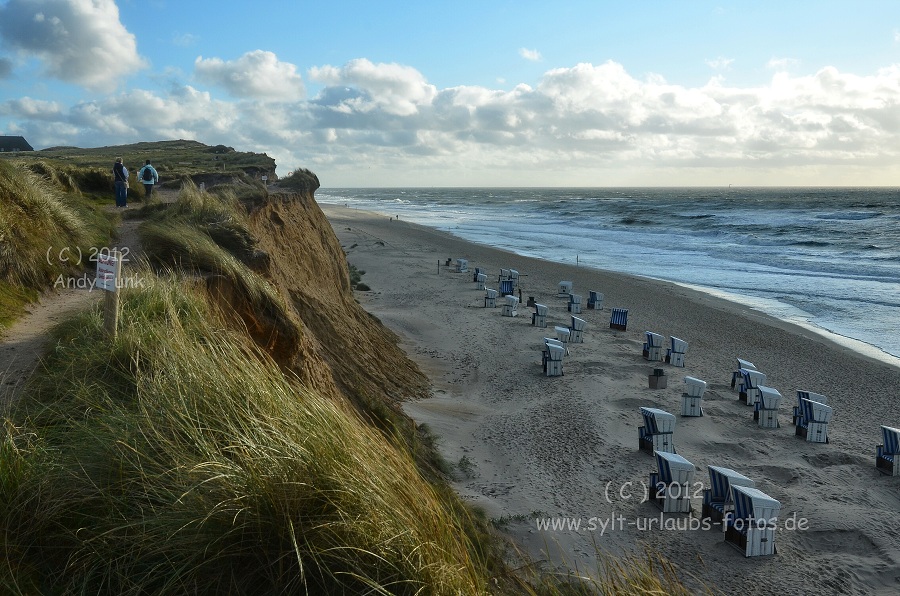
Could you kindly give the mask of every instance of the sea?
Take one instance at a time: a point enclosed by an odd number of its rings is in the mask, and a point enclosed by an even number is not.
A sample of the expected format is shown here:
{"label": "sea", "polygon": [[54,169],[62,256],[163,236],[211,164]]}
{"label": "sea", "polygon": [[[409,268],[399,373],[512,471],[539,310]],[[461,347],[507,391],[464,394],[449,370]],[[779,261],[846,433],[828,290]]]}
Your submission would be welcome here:
{"label": "sea", "polygon": [[690,188],[319,188],[316,200],[374,211],[455,234],[463,239],[546,260],[671,281],[743,304],[778,318],[810,328],[856,350],[895,365],[900,365],[900,188],[877,187],[863,188],[739,187]]}

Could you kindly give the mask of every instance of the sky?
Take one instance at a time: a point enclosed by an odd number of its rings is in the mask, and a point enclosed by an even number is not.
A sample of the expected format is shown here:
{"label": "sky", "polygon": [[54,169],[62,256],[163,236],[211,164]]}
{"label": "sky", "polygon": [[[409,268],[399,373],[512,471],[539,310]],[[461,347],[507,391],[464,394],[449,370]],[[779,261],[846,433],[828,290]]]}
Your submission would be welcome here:
{"label": "sky", "polygon": [[275,157],[279,177],[299,167],[315,171],[323,187],[522,186],[900,186],[900,0],[815,1],[595,0],[570,1],[436,0],[425,2],[364,1],[47,0],[0,0],[0,134],[24,136],[35,149],[57,146],[93,147],[185,138]]}

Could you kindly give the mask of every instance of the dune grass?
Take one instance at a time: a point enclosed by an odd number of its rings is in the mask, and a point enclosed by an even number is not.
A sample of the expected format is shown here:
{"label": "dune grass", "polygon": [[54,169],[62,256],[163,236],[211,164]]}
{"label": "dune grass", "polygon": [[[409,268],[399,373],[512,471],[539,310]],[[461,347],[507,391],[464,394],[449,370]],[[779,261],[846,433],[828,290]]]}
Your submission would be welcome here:
{"label": "dune grass", "polygon": [[88,312],[64,327],[27,401],[17,409],[0,446],[0,541],[11,556],[0,572],[0,588],[11,593],[48,582],[65,593],[400,593],[471,594],[484,592],[485,581],[461,521],[417,471],[411,458],[346,408],[308,392],[287,377],[244,336],[231,332],[209,307],[202,293],[174,280],[158,280],[143,290],[124,293],[120,335],[112,344],[103,338],[100,313]]}

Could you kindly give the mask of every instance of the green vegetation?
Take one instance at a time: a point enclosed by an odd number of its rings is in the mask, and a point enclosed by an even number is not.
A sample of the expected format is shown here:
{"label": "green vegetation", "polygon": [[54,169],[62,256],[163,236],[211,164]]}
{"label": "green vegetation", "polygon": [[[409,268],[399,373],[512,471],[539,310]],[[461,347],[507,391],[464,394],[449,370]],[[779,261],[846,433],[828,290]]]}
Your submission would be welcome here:
{"label": "green vegetation", "polygon": [[348,263],[350,283],[351,288],[360,291],[370,291],[371,288],[366,284],[362,283],[361,279],[365,272],[364,270],[360,270],[352,264]]}
{"label": "green vegetation", "polygon": [[104,339],[99,311],[87,312],[60,329],[57,345],[31,389],[33,398],[21,405],[3,437],[0,476],[0,540],[12,564],[0,567],[0,585],[5,593],[36,591],[49,578],[66,593],[343,593],[480,593],[486,588],[461,522],[417,472],[412,460],[346,408],[316,396],[290,379],[244,335],[234,332],[210,309],[204,294],[188,282],[150,277],[149,288],[124,293],[120,335],[112,344]]}
{"label": "green vegetation", "polygon": [[70,175],[42,162],[27,167],[0,159],[0,325],[6,326],[23,312],[24,305],[36,299],[39,292],[51,287],[60,276],[74,275],[87,266],[90,255],[96,253],[96,248],[107,246],[112,235],[114,220],[112,216],[104,212],[102,203],[84,197]]}

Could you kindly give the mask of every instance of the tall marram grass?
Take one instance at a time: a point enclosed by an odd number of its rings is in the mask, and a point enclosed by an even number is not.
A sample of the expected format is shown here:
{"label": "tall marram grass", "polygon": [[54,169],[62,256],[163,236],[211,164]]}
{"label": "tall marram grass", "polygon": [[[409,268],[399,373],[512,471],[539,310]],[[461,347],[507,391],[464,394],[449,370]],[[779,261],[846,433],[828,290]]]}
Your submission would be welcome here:
{"label": "tall marram grass", "polygon": [[63,593],[233,593],[258,594],[291,593],[475,594],[485,592],[485,579],[462,525],[429,484],[422,479],[408,455],[343,407],[299,387],[244,336],[231,332],[206,303],[203,293],[174,280],[159,280],[143,290],[124,293],[120,334],[113,343],[103,337],[100,312],[87,313],[63,327],[28,400],[17,409],[0,446],[0,540],[9,559],[0,569],[0,591],[28,593],[37,587]]}

